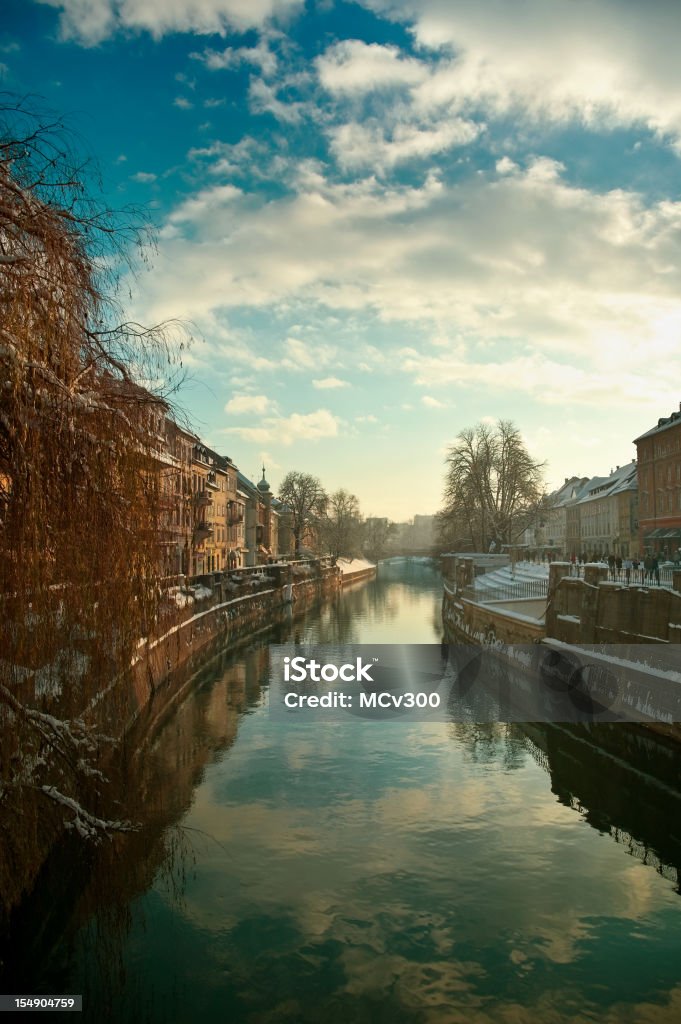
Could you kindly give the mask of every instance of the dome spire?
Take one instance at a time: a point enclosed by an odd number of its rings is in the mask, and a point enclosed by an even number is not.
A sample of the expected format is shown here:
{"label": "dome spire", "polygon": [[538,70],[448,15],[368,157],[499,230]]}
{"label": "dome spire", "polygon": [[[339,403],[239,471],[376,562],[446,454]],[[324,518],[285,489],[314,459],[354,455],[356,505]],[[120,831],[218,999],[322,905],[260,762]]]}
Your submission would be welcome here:
{"label": "dome spire", "polygon": [[258,482],[257,487],[260,492],[264,494],[270,491],[270,487],[265,477],[265,467],[263,463],[262,470],[262,479]]}

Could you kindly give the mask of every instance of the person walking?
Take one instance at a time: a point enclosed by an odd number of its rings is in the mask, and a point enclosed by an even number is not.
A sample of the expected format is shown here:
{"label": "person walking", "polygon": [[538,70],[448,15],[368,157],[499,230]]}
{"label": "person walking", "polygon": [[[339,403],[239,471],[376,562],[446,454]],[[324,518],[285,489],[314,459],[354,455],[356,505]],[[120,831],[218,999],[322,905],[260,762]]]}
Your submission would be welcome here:
{"label": "person walking", "polygon": [[651,577],[654,577],[657,587],[660,583],[659,564],[657,556],[654,555],[651,560]]}
{"label": "person walking", "polygon": [[631,579],[631,572],[634,564],[631,559],[628,557],[623,560],[623,566],[625,574],[625,580],[627,585],[630,585]]}

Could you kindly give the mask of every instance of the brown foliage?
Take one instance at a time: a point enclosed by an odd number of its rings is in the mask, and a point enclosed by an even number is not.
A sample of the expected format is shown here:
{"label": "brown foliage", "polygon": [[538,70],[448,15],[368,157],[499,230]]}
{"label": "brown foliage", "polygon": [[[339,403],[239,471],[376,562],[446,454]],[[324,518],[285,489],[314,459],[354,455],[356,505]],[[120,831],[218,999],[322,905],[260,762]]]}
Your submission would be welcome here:
{"label": "brown foliage", "polygon": [[[134,324],[117,325],[111,268],[119,265],[133,234],[120,231],[114,215],[97,209],[84,192],[83,173],[64,144],[59,125],[34,121],[21,104],[5,111],[0,133],[0,596],[2,611],[0,639],[0,800],[17,787],[41,793],[71,818],[73,811],[53,793],[80,798],[83,775],[96,748],[69,719],[84,717],[98,692],[129,666],[133,646],[155,616],[159,475],[153,454],[166,401],[134,382],[133,367],[148,379],[158,379],[160,365],[170,361],[174,327],[148,331]],[[67,724],[65,732],[34,716],[31,709],[49,713]]]}
{"label": "brown foliage", "polygon": [[493,426],[481,423],[461,431],[448,451],[444,496],[444,507],[438,515],[441,541],[459,549],[464,545],[478,551],[487,551],[491,540],[497,545],[515,543],[545,504],[542,476],[545,465],[532,459],[526,449],[519,430],[511,421],[500,420]]}

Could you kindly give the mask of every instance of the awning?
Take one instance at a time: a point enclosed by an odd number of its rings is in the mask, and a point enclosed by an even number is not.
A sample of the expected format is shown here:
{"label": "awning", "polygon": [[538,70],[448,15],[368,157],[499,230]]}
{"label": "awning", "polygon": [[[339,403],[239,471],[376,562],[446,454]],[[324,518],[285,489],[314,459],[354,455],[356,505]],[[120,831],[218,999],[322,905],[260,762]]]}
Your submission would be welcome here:
{"label": "awning", "polygon": [[645,535],[643,540],[677,540],[681,541],[681,528],[656,528]]}

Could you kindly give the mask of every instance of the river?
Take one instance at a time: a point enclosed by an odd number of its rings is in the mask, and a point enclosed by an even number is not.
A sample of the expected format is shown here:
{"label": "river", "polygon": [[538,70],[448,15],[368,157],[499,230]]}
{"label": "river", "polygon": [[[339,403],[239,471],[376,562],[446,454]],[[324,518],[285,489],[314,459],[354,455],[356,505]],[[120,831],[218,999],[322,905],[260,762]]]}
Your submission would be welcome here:
{"label": "river", "polygon": [[[19,916],[2,991],[83,992],[86,1020],[276,1024],[441,1024],[460,1022],[668,1022],[681,1020],[681,901],[679,893],[681,798],[676,750],[641,736],[634,765],[556,728],[458,722],[316,721],[272,716],[268,709],[268,641],[261,639],[233,655],[223,655],[206,667],[118,779],[123,807],[144,828],[80,858],[69,848],[48,865],[36,894]],[[378,580],[357,585],[274,639],[316,643],[440,643],[441,577],[429,563],[405,560],[381,564]]]}

